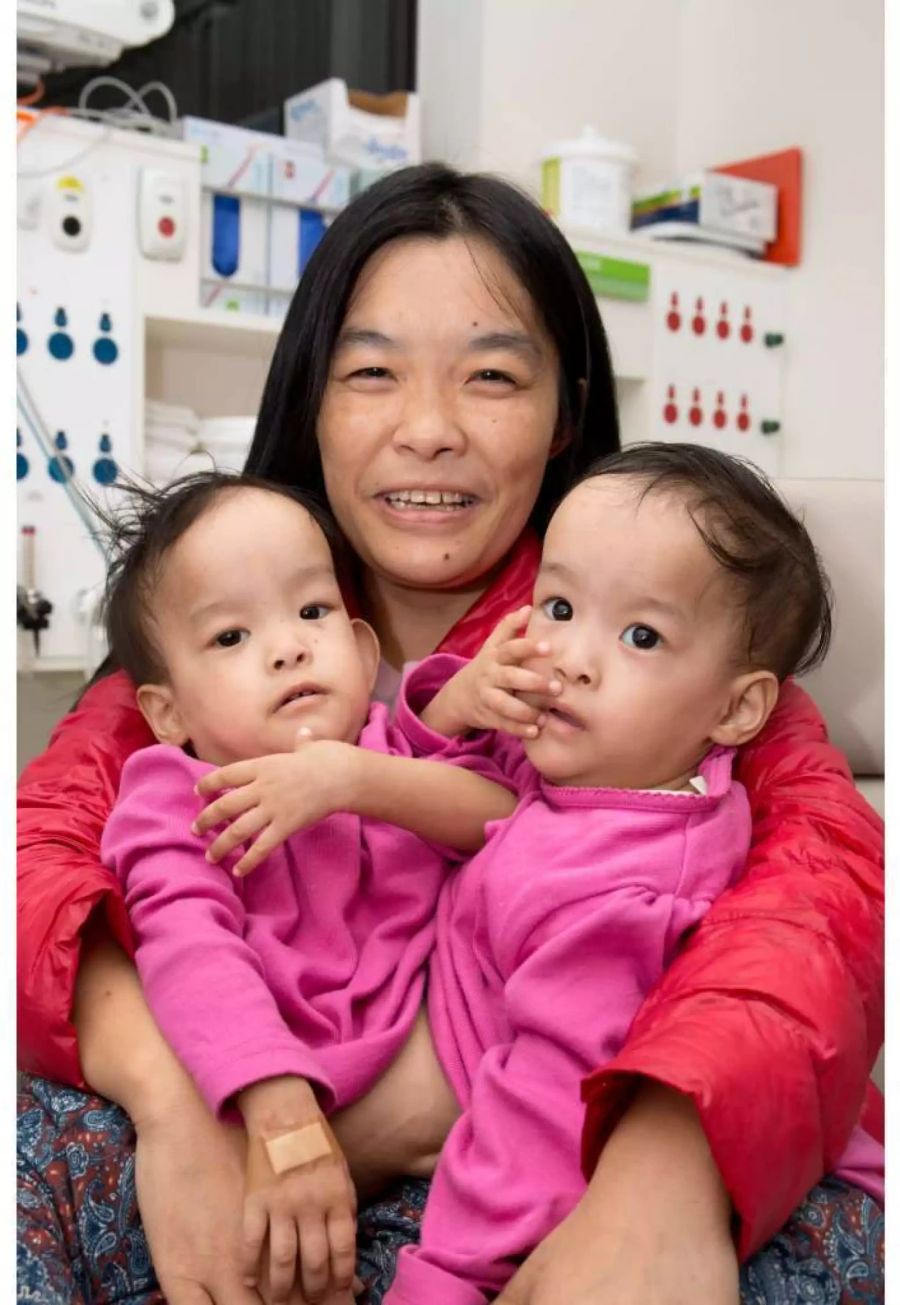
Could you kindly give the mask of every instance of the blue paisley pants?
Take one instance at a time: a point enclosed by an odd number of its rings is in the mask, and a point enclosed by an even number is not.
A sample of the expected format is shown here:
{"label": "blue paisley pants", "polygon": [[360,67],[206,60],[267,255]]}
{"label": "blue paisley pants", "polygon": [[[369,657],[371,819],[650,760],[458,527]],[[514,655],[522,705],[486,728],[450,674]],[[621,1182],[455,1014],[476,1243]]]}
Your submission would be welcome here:
{"label": "blue paisley pants", "polygon": [[[122,1110],[105,1100],[37,1078],[26,1078],[19,1095],[17,1139],[18,1211],[18,1305],[163,1305],[136,1204],[133,1127]],[[816,1186],[782,1231],[741,1270],[741,1305],[873,1305],[884,1300],[884,1219],[880,1207],[865,1194],[833,1179]],[[363,1305],[380,1305],[391,1280],[399,1247],[416,1239],[429,1184],[412,1178],[360,1211],[358,1222],[358,1272],[366,1287]]]}

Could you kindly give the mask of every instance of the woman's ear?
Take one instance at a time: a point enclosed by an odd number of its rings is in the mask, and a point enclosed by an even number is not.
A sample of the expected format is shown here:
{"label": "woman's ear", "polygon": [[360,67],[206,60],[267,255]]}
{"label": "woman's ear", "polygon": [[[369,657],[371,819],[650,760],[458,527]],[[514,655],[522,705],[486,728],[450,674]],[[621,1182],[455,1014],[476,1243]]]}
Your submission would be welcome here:
{"label": "woman's ear", "polygon": [[182,747],[188,742],[188,735],[171,689],[168,685],[149,685],[141,685],[137,690],[138,705],[150,728],[159,742]]}
{"label": "woman's ear", "polygon": [[366,676],[370,694],[377,678],[380,659],[380,645],[374,629],[365,621],[360,618],[353,618],[351,622],[358,651]]}
{"label": "woman's ear", "polygon": [[713,742],[730,747],[737,747],[749,741],[761,731],[778,700],[779,684],[777,677],[770,671],[753,671],[737,677],[732,683],[730,697],[722,718],[710,735]]}

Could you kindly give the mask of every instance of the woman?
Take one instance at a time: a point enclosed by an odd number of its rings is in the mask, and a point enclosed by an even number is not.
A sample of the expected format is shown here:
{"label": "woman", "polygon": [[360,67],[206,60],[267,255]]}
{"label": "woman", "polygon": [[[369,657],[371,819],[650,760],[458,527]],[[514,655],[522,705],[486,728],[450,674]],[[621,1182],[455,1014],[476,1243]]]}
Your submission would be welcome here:
{"label": "woman", "polygon": [[[379,634],[385,656],[379,696],[390,699],[403,664],[440,647],[470,655],[502,614],[528,600],[548,508],[590,459],[618,444],[609,356],[595,301],[568,246],[534,204],[504,183],[429,165],[392,175],[357,199],[334,223],[312,259],[291,305],[266,386],[247,470],[325,493],[357,557],[356,600]],[[743,1258],[772,1236],[840,1153],[859,1111],[880,1034],[882,898],[879,823],[856,793],[809,699],[791,687],[764,735],[743,755],[739,775],[751,792],[756,836],[746,878],[717,904],[639,1017],[619,1059],[585,1085],[584,1162],[591,1180],[581,1205],[531,1257],[500,1299],[507,1305],[731,1305],[737,1298],[736,1247]],[[129,958],[131,942],[121,898],[96,859],[99,837],[126,755],[150,741],[128,682],[118,673],[95,683],[22,778],[20,809],[20,1028],[23,1064],[35,1075],[90,1087],[125,1109],[35,1079],[26,1083],[19,1128],[23,1183],[22,1275],[34,1300],[159,1300],[133,1204],[134,1184],[158,1279],[172,1305],[259,1301],[236,1277],[235,1259],[242,1137],[211,1120],[151,1021]],[[846,1301],[879,1299],[881,1214],[860,1191],[823,1184],[777,1241],[743,1268],[744,1301],[793,1302],[815,1281]],[[413,1236],[425,1185],[409,1183],[360,1216],[364,1277],[384,1282],[400,1238]],[[391,1155],[397,1173],[426,1172],[439,1142],[412,1124]]]}

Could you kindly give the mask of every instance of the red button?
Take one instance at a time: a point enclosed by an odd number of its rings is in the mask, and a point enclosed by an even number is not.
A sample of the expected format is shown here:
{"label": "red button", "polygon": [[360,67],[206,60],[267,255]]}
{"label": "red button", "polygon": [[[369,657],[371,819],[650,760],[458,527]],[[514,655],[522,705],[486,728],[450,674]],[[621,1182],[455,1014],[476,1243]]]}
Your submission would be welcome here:
{"label": "red button", "polygon": [[158,231],[164,237],[170,237],[174,234],[175,228],[175,222],[170,216],[164,216],[158,220]]}

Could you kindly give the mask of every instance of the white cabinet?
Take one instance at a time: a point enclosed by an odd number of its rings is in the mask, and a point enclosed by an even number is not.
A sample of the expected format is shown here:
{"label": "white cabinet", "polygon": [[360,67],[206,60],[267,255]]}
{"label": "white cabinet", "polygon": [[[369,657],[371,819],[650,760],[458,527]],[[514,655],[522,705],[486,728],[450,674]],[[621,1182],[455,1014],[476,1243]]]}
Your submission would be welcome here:
{"label": "white cabinet", "polygon": [[[623,441],[658,440],[697,442],[748,457],[772,477],[780,473],[783,441],[783,369],[790,352],[787,319],[788,274],[781,268],[712,250],[656,242],[638,237],[603,242],[572,229],[565,232],[600,292],[598,301],[610,344],[620,401]],[[618,294],[633,295],[642,289],[645,299],[619,298]],[[627,274],[626,268],[645,269],[641,276]]]}

